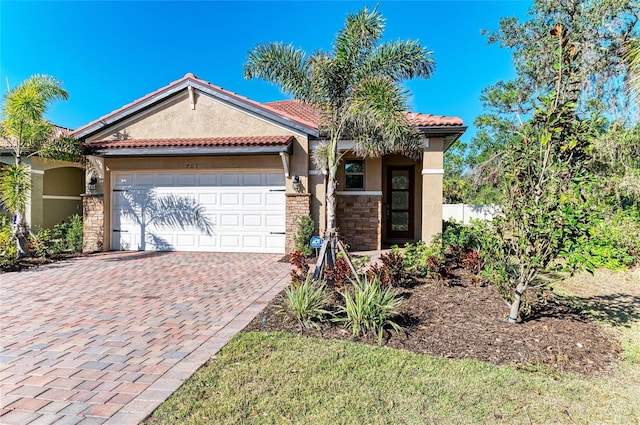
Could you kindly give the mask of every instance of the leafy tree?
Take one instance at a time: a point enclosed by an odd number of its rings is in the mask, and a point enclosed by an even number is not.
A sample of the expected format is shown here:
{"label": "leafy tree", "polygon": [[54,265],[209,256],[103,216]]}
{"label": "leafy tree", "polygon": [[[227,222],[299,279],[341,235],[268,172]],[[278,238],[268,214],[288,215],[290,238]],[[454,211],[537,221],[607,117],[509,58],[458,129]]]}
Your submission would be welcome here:
{"label": "leafy tree", "polygon": [[591,176],[587,168],[591,143],[602,131],[603,120],[596,114],[583,118],[578,112],[578,103],[580,76],[580,60],[572,37],[565,27],[558,23],[548,36],[546,43],[554,42],[553,50],[556,58],[555,75],[548,86],[549,95],[541,98],[531,120],[519,127],[518,138],[504,153],[502,163],[505,201],[503,205],[503,214],[496,218],[490,228],[492,232],[485,243],[489,259],[486,268],[491,279],[496,282],[504,297],[511,299],[510,322],[517,322],[524,294],[538,279],[539,274],[555,261],[567,247],[578,242],[587,233],[589,220],[589,206],[586,195],[591,185]]}
{"label": "leafy tree", "polygon": [[320,135],[327,140],[326,146],[314,155],[328,171],[326,203],[327,207],[327,239],[335,248],[336,230],[336,175],[340,158],[338,150],[338,141],[348,138],[356,140],[355,153],[362,155],[377,156],[394,152],[419,154],[420,150],[419,138],[408,122],[405,113],[407,109],[407,92],[399,85],[402,81],[418,77],[430,77],[434,70],[435,64],[430,52],[413,40],[380,43],[386,22],[375,7],[371,12],[367,8],[348,16],[344,26],[337,35],[332,52],[319,51],[310,56],[290,45],[275,43],[259,45],[250,52],[245,67],[245,77],[264,79],[279,86],[282,91],[314,106],[321,112]]}
{"label": "leafy tree", "polygon": [[576,88],[581,92],[577,99],[579,112],[588,110],[596,99],[616,118],[626,113],[628,100],[620,78],[627,70],[627,63],[623,60],[628,43],[637,35],[637,23],[640,16],[640,5],[637,0],[535,0],[526,22],[510,16],[501,20],[499,29],[488,34],[488,41],[513,50],[514,63],[518,77],[515,95],[526,102],[515,101],[525,114],[535,106],[529,101],[547,89],[547,82],[555,78],[556,67],[555,46],[547,36],[549,29],[558,23],[571,35],[573,49],[577,52],[574,75]]}
{"label": "leafy tree", "polygon": [[612,120],[622,121],[625,125],[633,124],[634,120],[629,108],[628,83],[639,80],[619,78],[627,74],[631,48],[638,33],[637,23],[640,16],[640,6],[636,0],[535,0],[526,21],[511,17],[502,18],[498,29],[487,33],[489,43],[497,43],[512,50],[517,76],[513,81],[501,81],[484,89],[481,98],[486,112],[478,117],[474,123],[478,130],[477,135],[472,139],[467,159],[474,184],[474,193],[489,192],[502,185],[501,162],[505,151],[520,138],[519,127],[531,117],[537,106],[534,99],[547,94],[548,82],[554,79],[557,72],[553,41],[547,36],[550,28],[559,22],[571,36],[571,45],[575,52],[574,89],[578,90],[576,102],[578,112],[599,111],[606,114]]}
{"label": "leafy tree", "polygon": [[29,167],[22,163],[22,157],[26,150],[37,150],[51,136],[52,125],[44,119],[44,115],[49,105],[55,100],[68,98],[67,92],[63,89],[59,81],[47,75],[34,75],[6,94],[2,108],[3,119],[0,123],[0,136],[13,151],[16,163],[5,168],[0,177],[0,194],[2,198],[2,203],[15,218],[14,232],[18,246],[18,258],[26,255],[26,241],[27,229],[25,211],[30,190],[30,174]]}

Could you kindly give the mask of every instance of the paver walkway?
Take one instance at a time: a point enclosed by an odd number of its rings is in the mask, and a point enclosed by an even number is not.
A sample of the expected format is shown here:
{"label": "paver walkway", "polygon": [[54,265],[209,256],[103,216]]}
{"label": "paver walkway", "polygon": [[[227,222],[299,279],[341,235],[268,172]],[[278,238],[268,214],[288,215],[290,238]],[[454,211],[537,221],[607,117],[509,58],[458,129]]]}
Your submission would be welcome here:
{"label": "paver walkway", "polygon": [[0,275],[0,424],[136,424],[147,416],[256,315],[285,286],[290,265],[276,262],[282,256],[266,254],[113,252],[78,258],[22,272]]}

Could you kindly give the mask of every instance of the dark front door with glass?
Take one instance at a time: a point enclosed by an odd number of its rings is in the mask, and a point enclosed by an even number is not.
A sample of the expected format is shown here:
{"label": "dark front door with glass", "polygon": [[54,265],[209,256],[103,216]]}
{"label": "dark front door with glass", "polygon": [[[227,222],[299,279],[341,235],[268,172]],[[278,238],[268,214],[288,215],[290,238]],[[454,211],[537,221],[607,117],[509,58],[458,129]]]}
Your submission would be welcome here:
{"label": "dark front door with glass", "polygon": [[390,166],[387,170],[386,222],[387,236],[388,239],[414,239],[414,166]]}

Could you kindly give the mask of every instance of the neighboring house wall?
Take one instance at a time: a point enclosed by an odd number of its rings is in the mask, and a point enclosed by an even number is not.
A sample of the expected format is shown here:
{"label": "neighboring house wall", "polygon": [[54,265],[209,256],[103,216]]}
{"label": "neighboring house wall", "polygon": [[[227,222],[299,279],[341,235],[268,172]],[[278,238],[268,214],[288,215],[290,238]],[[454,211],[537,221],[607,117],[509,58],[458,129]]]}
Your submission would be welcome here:
{"label": "neighboring house wall", "polygon": [[[24,157],[22,161],[31,167],[31,191],[26,211],[27,224],[33,229],[48,228],[67,220],[72,214],[82,214],[82,204],[81,195],[84,191],[84,170],[82,164],[65,161],[33,157]],[[13,157],[4,157],[2,162],[9,163],[13,163]]]}
{"label": "neighboring house wall", "polygon": [[82,215],[82,201],[80,196],[84,191],[84,172],[83,168],[65,167],[46,170],[44,174],[42,197],[43,201],[42,210],[42,227],[46,228],[50,228],[57,224],[67,220],[71,215],[78,214]]}

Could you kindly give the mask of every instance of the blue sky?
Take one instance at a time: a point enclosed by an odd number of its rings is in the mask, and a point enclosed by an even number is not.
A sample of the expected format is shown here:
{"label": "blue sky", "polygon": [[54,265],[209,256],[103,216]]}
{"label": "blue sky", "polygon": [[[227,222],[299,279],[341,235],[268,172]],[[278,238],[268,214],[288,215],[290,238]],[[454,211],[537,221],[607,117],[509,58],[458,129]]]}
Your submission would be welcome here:
{"label": "blue sky", "polygon": [[[0,93],[7,93],[7,80],[12,88],[34,74],[49,74],[62,81],[70,100],[54,103],[46,118],[59,125],[75,129],[191,72],[202,79],[260,102],[286,98],[277,88],[263,81],[243,79],[243,67],[248,51],[260,43],[279,41],[292,44],[311,53],[318,49],[329,50],[348,13],[375,6],[375,2],[349,1],[203,1],[144,1],[140,2],[118,1],[105,2],[93,1],[47,2],[1,0],[0,5]],[[514,75],[510,52],[495,45],[488,45],[481,29],[496,29],[500,18],[507,16],[525,17],[533,1],[456,1],[380,1],[378,8],[387,21],[385,40],[417,39],[433,53],[438,68],[429,80],[415,80],[406,84],[412,94],[411,109],[418,112],[461,117],[470,128],[463,140],[468,141],[475,131],[472,127],[473,119],[482,112],[479,96],[483,88],[500,80],[511,79]]]}

